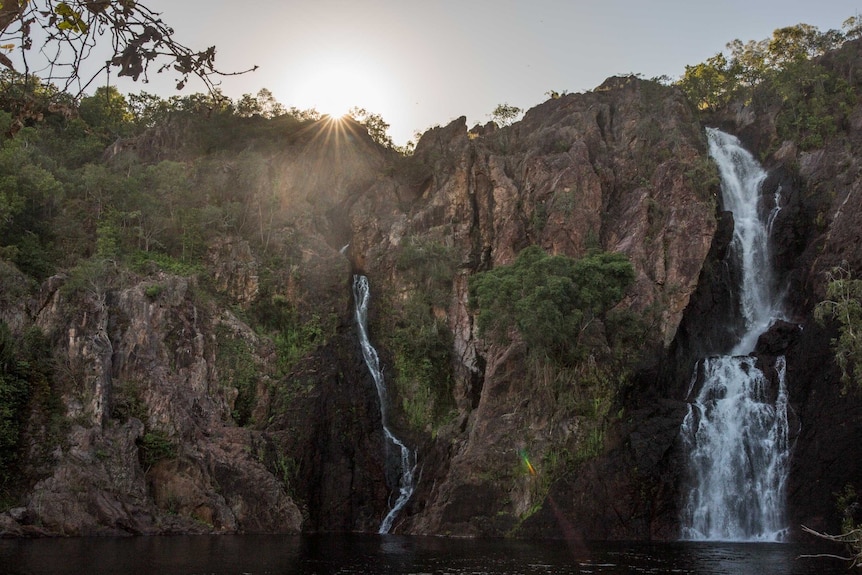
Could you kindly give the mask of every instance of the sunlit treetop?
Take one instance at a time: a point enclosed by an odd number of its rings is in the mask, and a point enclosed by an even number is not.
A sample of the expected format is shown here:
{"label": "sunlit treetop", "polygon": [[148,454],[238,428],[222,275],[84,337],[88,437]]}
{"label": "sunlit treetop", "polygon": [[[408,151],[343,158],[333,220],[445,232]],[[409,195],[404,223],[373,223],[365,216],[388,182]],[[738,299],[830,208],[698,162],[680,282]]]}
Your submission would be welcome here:
{"label": "sunlit treetop", "polygon": [[[160,19],[159,15],[135,0],[0,0],[0,67],[15,70],[27,76],[34,74],[46,82],[56,84],[61,91],[79,96],[100,73],[117,70],[117,75],[146,80],[152,64],[157,72],[171,71],[178,74],[177,89],[183,89],[190,76],[198,76],[212,93],[220,76],[242,73],[225,74],[215,67],[215,46],[198,51],[175,41],[173,30]],[[93,72],[84,74],[82,65],[97,45],[109,45],[112,52],[105,64]]]}
{"label": "sunlit treetop", "polygon": [[685,72],[677,84],[700,110],[712,110],[720,108],[742,93],[775,77],[777,72],[784,71],[803,70],[802,64],[838,48],[846,42],[862,37],[862,16],[853,16],[843,22],[844,31],[832,30],[821,32],[814,26],[803,24],[776,29],[771,37],[764,40],[743,42],[737,39],[727,44],[727,53],[718,53],[699,64],[685,67]]}

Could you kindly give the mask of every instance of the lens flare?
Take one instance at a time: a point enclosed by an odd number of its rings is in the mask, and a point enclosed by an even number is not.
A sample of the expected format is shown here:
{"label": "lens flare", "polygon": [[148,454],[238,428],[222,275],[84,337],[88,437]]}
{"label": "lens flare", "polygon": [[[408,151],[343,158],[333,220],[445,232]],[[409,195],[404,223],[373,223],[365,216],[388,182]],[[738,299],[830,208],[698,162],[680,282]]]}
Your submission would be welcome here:
{"label": "lens flare", "polygon": [[519,450],[519,454],[523,461],[528,472],[533,476],[537,476],[537,472],[536,470],[530,461],[525,450],[521,449],[523,450]]}

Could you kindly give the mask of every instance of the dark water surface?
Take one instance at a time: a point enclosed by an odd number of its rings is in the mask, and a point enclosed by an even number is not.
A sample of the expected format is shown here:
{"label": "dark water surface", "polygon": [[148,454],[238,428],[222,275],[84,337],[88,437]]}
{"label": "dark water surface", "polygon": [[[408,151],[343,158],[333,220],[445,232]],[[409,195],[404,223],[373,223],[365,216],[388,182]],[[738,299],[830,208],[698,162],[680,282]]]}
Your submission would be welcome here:
{"label": "dark water surface", "polygon": [[0,540],[0,573],[26,575],[79,573],[87,575],[290,574],[441,574],[464,575],[500,574],[692,574],[762,575],[769,574],[816,575],[847,574],[847,565],[839,561],[825,558],[809,559],[796,557],[801,554],[836,550],[785,544],[678,543],[651,544],[635,543],[596,543],[570,545],[563,541],[530,541],[412,537],[388,535],[327,535],[318,536],[201,536]]}

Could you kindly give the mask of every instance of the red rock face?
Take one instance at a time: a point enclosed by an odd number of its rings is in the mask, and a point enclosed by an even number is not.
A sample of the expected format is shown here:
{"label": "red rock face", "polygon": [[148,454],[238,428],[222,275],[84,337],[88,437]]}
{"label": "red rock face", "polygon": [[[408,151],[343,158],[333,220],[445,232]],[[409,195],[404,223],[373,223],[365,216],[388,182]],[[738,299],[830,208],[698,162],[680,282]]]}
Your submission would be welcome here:
{"label": "red rock face", "polygon": [[[386,469],[371,386],[355,354],[348,290],[350,271],[361,270],[371,278],[373,301],[400,303],[408,300],[416,283],[397,260],[406,241],[434,241],[447,246],[455,265],[449,291],[433,304],[432,315],[452,332],[452,416],[431,438],[427,429],[411,429],[401,411],[404,398],[392,389],[394,416],[425,462],[418,491],[395,530],[470,535],[507,533],[541,508],[550,487],[520,473],[518,450],[529,446],[539,471],[547,472],[551,456],[565,458],[585,441],[587,416],[557,402],[551,384],[528,372],[523,343],[495,344],[478,339],[467,297],[467,280],[472,273],[512,262],[520,250],[535,243],[550,253],[580,257],[593,248],[626,253],[635,268],[636,281],[621,307],[655,314],[655,322],[642,341],[652,367],[672,341],[706,258],[715,228],[715,184],[707,162],[702,132],[678,91],[632,78],[619,78],[590,94],[564,96],[531,109],[522,121],[505,129],[477,128],[469,133],[463,119],[424,134],[412,159],[395,162],[358,135],[342,134],[340,143],[314,132],[276,157],[261,159],[254,186],[273,190],[280,203],[271,220],[284,228],[258,231],[267,249],[295,249],[292,269],[266,271],[248,243],[227,237],[210,246],[208,260],[215,289],[240,309],[258,304],[262,272],[278,276],[278,296],[309,317],[341,317],[339,335],[298,364],[282,381],[273,381],[272,348],[234,314],[195,300],[185,279],[164,277],[157,297],[147,296],[147,284],[123,289],[68,326],[58,311],[44,305],[40,320],[47,330],[71,329],[67,354],[95,373],[68,407],[98,438],[105,438],[116,381],[137,381],[149,428],[175,438],[184,456],[144,469],[129,469],[137,494],[133,501],[146,519],[128,529],[142,531],[197,529],[221,531],[310,529],[374,530],[387,505]],[[228,374],[218,371],[219,342],[226,337],[247,347],[261,375],[249,416],[256,433],[234,433],[230,418],[240,393]],[[296,467],[292,498],[266,478],[275,449]],[[611,459],[618,473],[608,497],[630,488],[627,464]],[[75,487],[57,479],[36,486],[32,500]],[[64,457],[56,473],[98,472]],[[94,524],[117,522],[107,516],[83,519],[72,531],[89,532]],[[371,327],[386,325],[385,306],[372,304]],[[110,351],[91,347],[102,330],[109,336]],[[613,533],[643,537],[643,528],[618,528]],[[52,508],[40,508],[42,524],[51,524]],[[274,209],[264,196],[255,197],[260,209]],[[561,510],[584,505],[560,499]],[[393,356],[381,347],[384,362]]]}
{"label": "red rock face", "polygon": [[[421,302],[420,311],[451,333],[451,381],[445,391],[451,409],[431,426],[412,423],[407,394],[390,389],[392,419],[402,437],[419,451],[419,485],[393,531],[408,533],[647,539],[675,539],[682,464],[676,443],[692,359],[724,345],[714,317],[732,307],[722,260],[733,220],[718,211],[718,176],[708,159],[702,126],[678,90],[633,78],[612,78],[592,93],[566,95],[539,105],[510,127],[467,127],[464,118],[425,133],[408,160],[375,147],[354,125],[337,146],[318,126],[258,161],[253,210],[271,210],[272,226],[254,231],[266,254],[238,238],[225,238],[208,247],[208,273],[222,302],[198,299],[188,277],[131,278],[124,284],[70,303],[61,293],[62,277],[51,278],[29,302],[26,280],[5,269],[7,303],[0,315],[17,333],[34,322],[52,335],[65,366],[63,413],[73,424],[66,447],[39,459],[38,477],[22,506],[0,515],[0,530],[9,533],[117,533],[275,531],[376,531],[390,495],[376,396],[356,347],[350,291],[350,274],[360,270],[371,280],[370,332],[391,382],[399,369],[387,338],[417,294],[435,281],[435,299]],[[854,125],[819,152],[773,142],[774,118],[743,109],[723,124],[761,135],[748,140],[779,151],[766,161],[789,198],[776,224],[776,265],[788,287],[789,315],[806,329],[770,339],[770,354],[786,348],[791,399],[801,425],[791,478],[791,514],[795,522],[827,527],[832,495],[862,472],[858,467],[859,401],[841,396],[828,345],[834,329],[811,324],[811,308],[823,295],[822,272],[843,261],[862,269],[859,112],[850,115]],[[469,276],[510,262],[530,244],[578,259],[593,248],[627,254],[637,278],[618,308],[632,310],[651,321],[638,346],[639,361],[626,389],[611,405],[596,406],[588,388],[568,404],[552,371],[535,364],[518,336],[499,343],[479,338],[468,302]],[[251,307],[280,303],[327,326],[325,340],[280,374],[273,342],[254,331],[242,319]],[[245,429],[232,420],[240,390],[218,357],[225,338],[243,345],[258,377]],[[417,279],[399,258],[410,242],[445,246],[445,281]],[[145,426],[174,440],[180,456],[145,467],[139,457]],[[140,412],[114,417],[131,381],[136,385]],[[285,270],[266,268],[274,252],[291,263]],[[272,274],[271,293],[261,293],[262,275]],[[605,422],[596,436],[596,412]]]}
{"label": "red rock face", "polygon": [[[412,159],[430,166],[434,179],[419,198],[396,210],[389,187],[377,186],[357,201],[352,210],[354,258],[361,258],[367,275],[397,292],[411,289],[392,261],[400,243],[417,236],[448,242],[462,263],[448,306],[447,322],[454,335],[459,377],[455,388],[461,431],[448,430],[448,460],[442,469],[424,469],[425,487],[420,486],[421,510],[407,520],[405,529],[417,533],[448,533],[462,535],[501,534],[512,530],[541,506],[547,490],[519,473],[517,451],[526,444],[541,458],[576,450],[583,437],[579,413],[557,405],[553,395],[527,372],[524,346],[516,341],[504,346],[478,340],[467,305],[466,278],[473,272],[511,263],[522,248],[536,244],[553,254],[581,257],[591,248],[626,253],[636,270],[636,282],[621,306],[640,312],[657,309],[657,323],[645,336],[644,347],[654,349],[653,366],[673,340],[708,253],[716,227],[716,179],[706,158],[704,134],[679,93],[672,89],[632,78],[617,78],[593,93],[560,97],[530,110],[521,122],[504,129],[477,128],[468,133],[464,118],[424,134]],[[630,479],[616,475],[604,491],[608,499],[587,497],[600,509],[623,490],[636,490]],[[648,537],[650,528],[634,524],[613,528],[616,536]],[[668,450],[679,422],[668,423],[660,440]],[[570,510],[583,504],[565,500],[560,507]],[[625,514],[630,516],[641,502],[631,501]],[[618,473],[630,473],[619,463]]]}
{"label": "red rock face", "polygon": [[[717,176],[706,158],[701,127],[675,90],[631,79],[613,79],[594,93],[561,97],[531,109],[522,121],[506,129],[475,128],[468,133],[463,119],[427,133],[416,148],[416,158],[432,167],[433,181],[416,201],[377,220],[377,240],[360,239],[356,245],[366,245],[365,269],[400,290],[410,291],[391,263],[392,252],[405,237],[421,236],[447,240],[458,252],[462,263],[446,316],[455,337],[458,421],[428,448],[440,466],[428,471],[403,529],[413,532],[470,535],[516,533],[532,536],[554,536],[561,514],[574,519],[585,537],[676,539],[683,466],[676,441],[693,359],[727,346],[720,320],[733,310],[728,290],[734,281],[722,264],[731,220],[718,237]],[[603,454],[541,489],[519,469],[517,452],[527,444],[542,462],[578,449],[584,433],[580,414],[563,409],[528,372],[524,348],[516,341],[504,346],[478,340],[466,304],[466,279],[471,273],[512,262],[519,250],[536,243],[549,252],[578,257],[591,247],[628,254],[638,277],[623,305],[639,311],[658,310],[658,320],[642,342],[654,361],[634,378],[637,390],[624,406],[628,416],[611,424],[605,437]],[[810,307],[824,296],[823,272],[843,261],[858,269],[862,211],[859,200],[858,138],[839,136],[823,150],[798,152],[794,146],[773,146],[774,120],[752,112],[736,116],[748,131],[762,124],[761,140],[778,152],[766,162],[771,174],[764,188],[769,197],[781,188],[783,208],[774,225],[773,257],[782,282],[788,286],[788,314],[807,330],[785,342],[793,409],[818,423],[801,429],[792,473],[789,508],[795,522],[829,524],[834,505],[826,491],[813,486],[828,484],[835,493],[859,474],[856,457],[848,457],[848,441],[858,435],[859,401],[840,400],[836,373],[812,367],[830,361],[827,339],[811,321]],[[373,193],[356,203],[359,209],[375,202]],[[820,466],[823,460],[846,462],[838,466]]]}

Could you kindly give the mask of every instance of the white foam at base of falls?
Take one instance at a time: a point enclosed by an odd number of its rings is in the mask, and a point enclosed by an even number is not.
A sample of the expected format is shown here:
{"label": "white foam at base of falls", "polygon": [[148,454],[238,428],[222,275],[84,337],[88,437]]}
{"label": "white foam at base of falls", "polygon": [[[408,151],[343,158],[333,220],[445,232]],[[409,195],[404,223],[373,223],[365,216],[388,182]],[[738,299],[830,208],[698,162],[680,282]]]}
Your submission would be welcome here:
{"label": "white foam at base of falls", "polygon": [[734,541],[781,541],[787,533],[784,505],[789,457],[787,405],[784,357],[777,358],[775,367],[778,386],[774,403],[770,399],[769,381],[751,356],[722,356],[703,360],[703,384],[683,423],[681,431],[689,451],[689,468],[693,475],[693,484],[683,508],[683,539]]}

